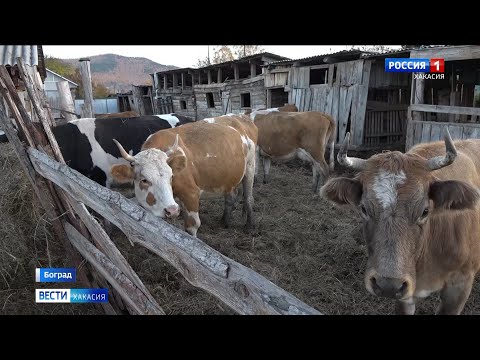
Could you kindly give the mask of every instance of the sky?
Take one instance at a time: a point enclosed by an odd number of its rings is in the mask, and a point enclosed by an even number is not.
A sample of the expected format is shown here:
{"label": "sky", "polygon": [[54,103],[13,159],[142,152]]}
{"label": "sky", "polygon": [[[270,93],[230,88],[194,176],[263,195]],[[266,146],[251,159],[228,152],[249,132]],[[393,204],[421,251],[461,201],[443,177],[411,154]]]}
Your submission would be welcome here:
{"label": "sky", "polygon": [[[161,46],[157,45],[145,46],[128,46],[78,45],[71,46],[59,45],[53,46],[47,45],[43,45],[43,49],[44,55],[59,58],[78,58],[110,53],[132,57],[143,57],[163,65],[173,65],[179,67],[192,67],[196,64],[198,59],[207,57],[208,49],[210,49],[210,57],[213,58],[213,49],[216,45],[203,45],[187,46],[183,45],[171,46]],[[278,45],[274,46],[260,45],[265,51],[290,58],[295,59],[318,55],[350,49],[351,45],[302,46]],[[395,45],[386,45],[392,48],[398,48],[401,46]]]}

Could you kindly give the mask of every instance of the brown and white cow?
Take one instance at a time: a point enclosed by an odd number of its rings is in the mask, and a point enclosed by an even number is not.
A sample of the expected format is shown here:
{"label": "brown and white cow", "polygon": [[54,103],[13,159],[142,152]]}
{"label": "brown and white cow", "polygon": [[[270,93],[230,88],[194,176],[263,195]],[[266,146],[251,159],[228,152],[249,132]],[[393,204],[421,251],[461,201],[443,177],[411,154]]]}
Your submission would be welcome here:
{"label": "brown and white cow", "polygon": [[[260,165],[260,159],[262,159],[264,173],[263,184],[268,183],[269,172],[272,159],[277,160],[289,160],[297,157],[312,164],[313,180],[313,192],[317,193],[320,187],[328,177],[330,171],[334,170],[334,139],[336,132],[336,124],[333,118],[325,113],[313,111],[307,112],[273,112],[259,111],[249,114],[258,129],[257,160],[256,176]],[[326,145],[330,145],[330,170],[325,158]]]}
{"label": "brown and white cow", "polygon": [[475,275],[480,270],[480,210],[479,201],[480,173],[480,140],[465,140],[452,142],[447,129],[444,141],[416,145],[406,153],[396,151],[377,154],[368,159],[348,158],[347,151],[349,132],[338,156],[339,163],[359,171],[355,178],[338,177],[330,179],[321,189],[321,195],[336,204],[348,205],[358,210],[364,221],[364,236],[368,251],[368,260],[365,275],[365,287],[371,294],[396,299],[396,312],[400,314],[414,314],[416,301],[427,296],[433,292],[440,291],[441,302],[436,314],[460,314],[470,294]]}
{"label": "brown and white cow", "polygon": [[255,146],[257,139],[257,128],[247,115],[227,115],[186,124],[180,127],[158,131],[147,139],[139,153],[134,156],[129,155],[118,142],[114,140],[124,157],[131,165],[116,165],[112,167],[112,176],[119,182],[134,182],[137,201],[145,208],[151,210],[153,214],[162,218],[179,216],[180,209],[176,199],[182,206],[185,230],[195,237],[201,222],[199,216],[199,200],[202,192],[223,193],[225,197],[225,207],[222,219],[225,226],[230,226],[237,187],[242,181],[244,210],[247,216],[246,228],[251,231],[255,227],[253,213],[253,186],[255,163]]}

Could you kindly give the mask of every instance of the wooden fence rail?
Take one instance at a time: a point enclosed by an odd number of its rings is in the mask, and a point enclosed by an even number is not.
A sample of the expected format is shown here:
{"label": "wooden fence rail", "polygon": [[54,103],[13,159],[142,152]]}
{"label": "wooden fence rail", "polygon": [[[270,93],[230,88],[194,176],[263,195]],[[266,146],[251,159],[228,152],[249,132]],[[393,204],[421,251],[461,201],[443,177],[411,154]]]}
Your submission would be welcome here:
{"label": "wooden fence rail", "polygon": [[67,192],[70,196],[99,213],[122,230],[132,242],[140,245],[160,256],[176,268],[191,284],[212,294],[239,314],[277,314],[322,315],[319,311],[306,304],[257,273],[214,250],[199,239],[154,216],[130,200],[118,193],[101,186],[65,165],[58,162],[42,152],[30,147],[28,153],[33,166],[38,173],[56,184]]}

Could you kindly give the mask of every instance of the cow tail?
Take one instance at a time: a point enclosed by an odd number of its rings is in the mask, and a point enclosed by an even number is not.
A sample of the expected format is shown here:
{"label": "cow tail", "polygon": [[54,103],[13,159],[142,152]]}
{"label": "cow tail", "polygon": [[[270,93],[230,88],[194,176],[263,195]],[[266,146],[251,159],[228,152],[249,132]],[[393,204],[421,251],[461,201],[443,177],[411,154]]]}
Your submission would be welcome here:
{"label": "cow tail", "polygon": [[336,133],[336,121],[330,116],[328,116],[329,122],[330,120],[330,125],[328,130],[327,133],[327,137],[330,149],[329,166],[330,171],[334,172],[334,167],[335,163],[334,158],[335,143]]}

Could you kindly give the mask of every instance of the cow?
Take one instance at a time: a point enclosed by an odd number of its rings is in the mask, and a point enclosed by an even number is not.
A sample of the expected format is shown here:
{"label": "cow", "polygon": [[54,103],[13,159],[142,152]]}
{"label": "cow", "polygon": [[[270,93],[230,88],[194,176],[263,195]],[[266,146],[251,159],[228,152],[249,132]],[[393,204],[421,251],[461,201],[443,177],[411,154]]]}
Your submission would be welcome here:
{"label": "cow", "polygon": [[253,181],[255,166],[255,146],[257,139],[257,129],[248,116],[231,114],[218,117],[205,119],[176,128],[160,131],[149,137],[142,147],[141,152],[134,156],[127,154],[120,142],[114,140],[123,156],[131,165],[114,165],[111,170],[114,178],[119,182],[134,182],[136,198],[139,204],[161,218],[177,217],[180,212],[179,203],[183,214],[185,232],[197,237],[197,231],[201,224],[199,213],[199,200],[202,192],[223,193],[225,198],[225,206],[221,222],[227,227],[231,225],[232,211],[236,196],[236,190],[239,184],[243,184],[243,209],[247,216],[246,229],[250,231],[255,229],[255,223],[253,213]]}
{"label": "cow", "polygon": [[99,114],[95,114],[95,118],[99,119],[100,118],[123,118],[138,117],[142,116],[140,114],[134,111],[124,111],[126,112],[111,113]]}
{"label": "cow", "polygon": [[[258,109],[253,112],[261,113],[278,112],[298,112],[298,107],[294,104],[286,104],[283,106],[274,108],[262,109]],[[251,109],[247,110],[246,110],[244,114],[251,114],[252,110]]]}
{"label": "cow", "polygon": [[440,303],[435,314],[460,314],[470,294],[474,278],[480,267],[480,208],[479,204],[480,170],[480,140],[475,139],[452,141],[447,128],[443,141],[418,144],[405,153],[394,151],[376,154],[367,159],[351,158],[346,155],[350,136],[349,132],[337,156],[339,163],[358,171],[354,178],[341,177],[331,178],[321,189],[321,196],[336,204],[350,206],[357,210],[363,219],[363,232],[367,247],[368,257],[364,280],[367,291],[374,295],[396,299],[396,314],[414,314],[416,301],[440,290]]}
{"label": "cow", "polygon": [[[257,160],[256,177],[258,177],[258,170],[261,158],[263,160],[264,184],[269,183],[269,174],[271,159],[280,160],[289,160],[297,157],[312,164],[313,180],[312,190],[316,194],[329,175],[329,172],[334,170],[334,147],[336,132],[336,123],[332,117],[321,112],[312,111],[308,112],[286,112],[274,111],[268,112],[259,111],[249,114],[258,129]],[[328,143],[330,147],[330,166],[325,162],[325,152]]]}
{"label": "cow", "polygon": [[163,129],[167,129],[192,122],[194,120],[184,116],[173,114],[165,114],[163,115],[153,115],[129,118],[105,118],[101,119],[89,118],[77,119],[55,127],[52,130],[58,143],[65,161],[69,166],[103,186],[110,188],[115,185],[110,174],[111,165],[126,163],[112,140],[114,138],[118,139],[130,153],[137,153],[149,135]]}

